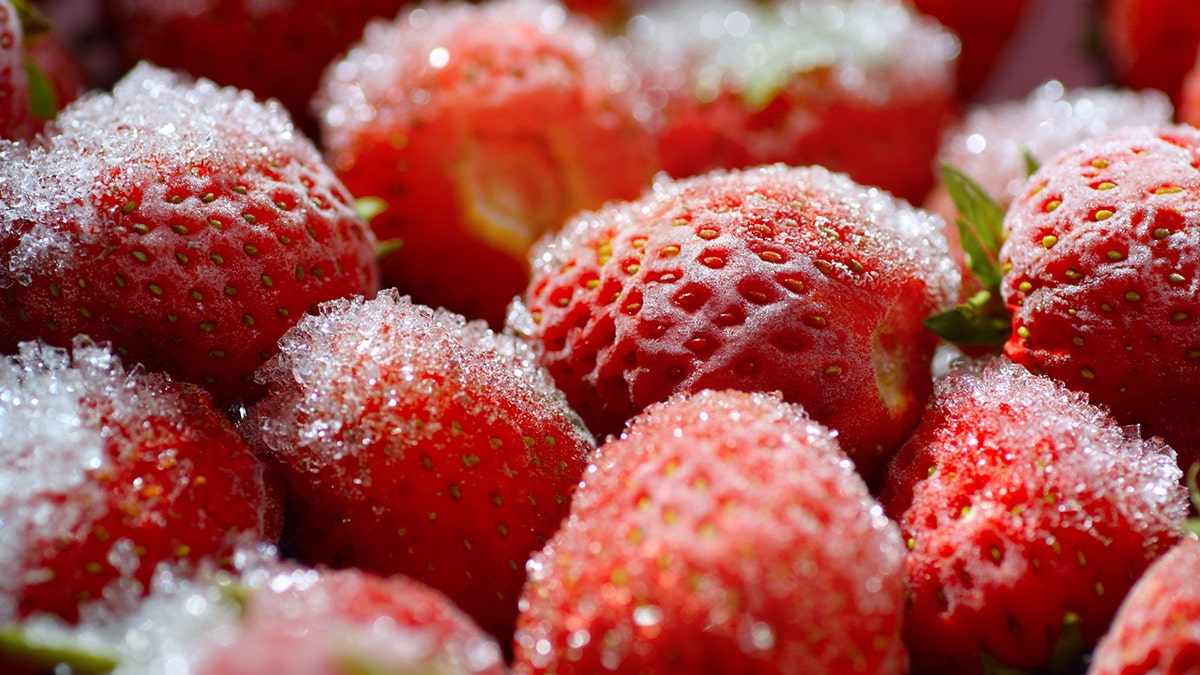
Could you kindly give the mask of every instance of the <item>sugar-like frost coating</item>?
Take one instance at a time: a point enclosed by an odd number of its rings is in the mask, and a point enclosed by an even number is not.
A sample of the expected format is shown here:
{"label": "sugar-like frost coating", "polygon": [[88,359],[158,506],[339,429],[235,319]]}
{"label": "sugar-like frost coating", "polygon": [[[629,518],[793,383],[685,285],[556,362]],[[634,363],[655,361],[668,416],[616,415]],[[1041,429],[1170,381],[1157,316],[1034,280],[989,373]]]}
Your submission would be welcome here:
{"label": "sugar-like frost coating", "polygon": [[529,561],[530,579],[523,596],[516,640],[516,672],[652,671],[667,664],[680,671],[812,673],[841,672],[901,673],[907,661],[900,635],[903,548],[896,525],[885,516],[828,429],[816,423],[800,408],[769,394],[707,390],[651,406],[632,422],[626,433],[602,446],[586,472],[564,527]]}

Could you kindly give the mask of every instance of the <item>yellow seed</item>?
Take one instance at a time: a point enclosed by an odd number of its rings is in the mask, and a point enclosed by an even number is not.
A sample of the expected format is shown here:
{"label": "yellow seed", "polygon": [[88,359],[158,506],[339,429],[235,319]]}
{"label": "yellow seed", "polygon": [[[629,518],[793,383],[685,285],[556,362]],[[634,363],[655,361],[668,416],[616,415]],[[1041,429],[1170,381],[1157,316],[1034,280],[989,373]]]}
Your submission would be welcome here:
{"label": "yellow seed", "polygon": [[1028,328],[1024,326],[1017,327],[1017,331],[1018,336],[1024,339],[1028,339],[1030,337],[1031,333]]}
{"label": "yellow seed", "polygon": [[1095,375],[1094,371],[1088,367],[1083,367],[1080,371],[1081,376],[1087,379],[1094,379]]}
{"label": "yellow seed", "polygon": [[1018,290],[1023,293],[1026,293],[1032,290],[1032,284],[1027,281],[1021,281],[1018,286]]}
{"label": "yellow seed", "polygon": [[1078,346],[1082,346],[1084,343],[1084,338],[1078,335],[1074,335],[1071,339],[1073,345]]}
{"label": "yellow seed", "polygon": [[1115,250],[1111,250],[1106,253],[1107,258],[1112,261],[1116,261],[1123,260],[1125,256],[1120,252]]}
{"label": "yellow seed", "polygon": [[1126,299],[1131,302],[1136,302],[1142,299],[1141,295],[1134,291],[1130,291],[1125,294]]}
{"label": "yellow seed", "polygon": [[1094,220],[1099,221],[1103,221],[1108,219],[1113,215],[1113,211],[1108,209],[1100,209],[1094,213]]}
{"label": "yellow seed", "polygon": [[1052,200],[1046,204],[1045,209],[1046,213],[1050,213],[1056,210],[1061,204],[1061,200]]}
{"label": "yellow seed", "polygon": [[1178,285],[1184,283],[1186,280],[1184,276],[1178,273],[1172,273],[1168,275],[1168,282],[1174,285]]}
{"label": "yellow seed", "polygon": [[1153,238],[1159,240],[1167,238],[1170,234],[1170,231],[1165,228],[1156,228],[1152,234]]}
{"label": "yellow seed", "polygon": [[1046,249],[1052,248],[1056,244],[1058,240],[1056,236],[1052,235],[1048,235],[1042,238],[1042,244]]}
{"label": "yellow seed", "polygon": [[1110,165],[1107,159],[1097,158],[1091,162],[1091,165],[1096,168],[1106,168]]}
{"label": "yellow seed", "polygon": [[1081,279],[1083,275],[1079,271],[1072,269],[1067,269],[1063,274],[1070,280],[1076,280]]}
{"label": "yellow seed", "polygon": [[1178,193],[1183,191],[1183,187],[1173,186],[1169,186],[1167,187],[1161,187],[1154,190],[1155,194],[1171,194]]}
{"label": "yellow seed", "polygon": [[1100,190],[1109,190],[1115,188],[1116,184],[1110,181],[1104,181],[1097,185],[1095,189]]}

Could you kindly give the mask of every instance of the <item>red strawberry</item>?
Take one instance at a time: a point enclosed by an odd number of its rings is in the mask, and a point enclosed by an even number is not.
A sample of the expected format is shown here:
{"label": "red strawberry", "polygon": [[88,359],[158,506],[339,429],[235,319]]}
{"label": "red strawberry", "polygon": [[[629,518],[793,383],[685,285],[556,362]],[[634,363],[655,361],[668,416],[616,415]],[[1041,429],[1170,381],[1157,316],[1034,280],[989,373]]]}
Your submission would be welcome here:
{"label": "red strawberry", "polygon": [[400,248],[383,259],[384,281],[411,295],[415,301],[503,325],[505,308],[528,282],[527,250],[545,232],[555,230],[579,209],[599,207],[609,199],[634,197],[649,183],[658,166],[653,140],[639,118],[636,78],[615,47],[591,24],[544,0],[503,0],[474,6],[459,2],[419,4],[390,22],[376,22],[344,60],[330,66],[318,97],[327,157],[352,193],[380,198],[387,208],[371,221],[380,240],[397,242]]}
{"label": "red strawberry", "polygon": [[20,15],[11,0],[0,0],[0,138],[19,140],[28,138],[32,133],[33,123],[30,109],[29,84],[25,64],[24,31]]}
{"label": "red strawberry", "polygon": [[1001,357],[959,364],[940,380],[934,397],[920,425],[889,467],[879,496],[889,515],[899,521],[909,548],[906,568],[909,603],[904,635],[917,673],[983,673],[988,661],[1016,669],[1048,666],[1069,622],[1080,632],[1085,647],[1093,645],[1106,628],[1121,599],[1146,566],[1175,542],[1188,511],[1187,497],[1173,451],[1157,439],[1142,441],[1133,428],[1121,428],[1106,412],[1047,377],[1037,376]]}
{"label": "red strawberry", "polygon": [[279,526],[277,503],[267,495],[262,467],[204,390],[137,368],[126,369],[111,351],[80,338],[70,351],[31,342],[19,345],[19,353],[0,362],[0,517],[5,533],[0,549],[0,621],[9,621],[42,611],[73,621],[78,618],[79,602],[99,598],[108,586],[144,588],[158,563],[193,564],[202,561],[224,562],[238,542],[275,538]]}
{"label": "red strawberry", "polygon": [[512,327],[537,339],[545,350],[540,356],[571,403],[597,435],[616,433],[636,412],[677,392],[730,388],[751,391],[781,391],[786,400],[803,404],[818,421],[837,430],[842,446],[867,475],[908,436],[931,389],[930,360],[938,340],[921,326],[920,318],[956,299],[959,278],[937,220],[885,194],[818,167],[794,168],[776,165],[732,172],[717,172],[681,181],[660,180],[643,198],[579,216],[556,238],[540,245],[533,253],[534,277],[525,298],[529,315],[513,314]]}
{"label": "red strawberry", "polygon": [[375,16],[391,17],[406,3],[402,0],[356,0],[347,3],[334,0],[205,0],[191,1],[103,0],[126,63],[130,65],[145,59],[162,67],[182,70],[224,85],[252,91],[261,101],[271,97],[281,102],[309,135],[318,130],[308,108],[324,68],[358,38],[367,22]]}
{"label": "red strawberry", "polygon": [[282,467],[295,500],[294,549],[299,558],[312,563],[359,567],[383,573],[404,572],[446,593],[485,628],[506,642],[511,633],[528,556],[558,527],[591,448],[591,441],[545,373],[539,369],[528,346],[510,337],[494,334],[481,322],[465,323],[461,316],[416,305],[389,288],[373,301],[336,301],[323,307],[320,315],[306,318],[282,338],[281,351],[261,372],[272,393],[252,410],[246,430]]}
{"label": "red strawberry", "polygon": [[798,165],[818,164],[848,174],[859,183],[881,187],[911,201],[920,201],[933,183],[932,162],[942,132],[958,111],[954,94],[953,61],[958,42],[933,21],[892,0],[817,0],[800,2],[758,3],[745,0],[710,0],[706,2],[658,3],[629,23],[630,53],[660,113],[656,125],[665,170],[679,179],[717,168],[736,168],[776,162]]}
{"label": "red strawberry", "polygon": [[282,562],[256,551],[238,551],[237,574],[204,570],[192,577],[158,574],[148,595],[129,603],[129,598],[113,597],[111,602],[89,604],[79,625],[65,626],[34,618],[16,626],[0,626],[0,665],[11,668],[23,663],[27,669],[16,672],[141,673],[185,672],[200,675],[261,675],[268,672],[295,675],[339,675],[373,673],[506,674],[500,646],[440,593],[404,577],[383,577],[355,569],[335,571]]}
{"label": "red strawberry", "polygon": [[501,675],[507,672],[498,643],[440,593],[403,576],[383,577],[356,569],[331,571],[281,566],[269,578],[250,578],[235,638],[210,649],[197,658],[197,675],[261,675],[265,673],[287,673],[291,675],[342,675],[348,673],[483,673]]}
{"label": "red strawberry", "polygon": [[319,302],[348,295],[373,293],[378,283],[375,241],[367,225],[354,212],[349,194],[276,104],[259,104],[246,92],[218,88],[210,82],[185,83],[166,71],[144,64],[127,75],[111,94],[92,94],[63,111],[48,134],[28,146],[0,145],[0,290],[0,349],[11,351],[20,340],[39,338],[62,345],[81,332],[111,343],[126,358],[209,388],[221,404],[255,397],[250,375],[274,351],[280,335]]}
{"label": "red strawberry", "polygon": [[1161,436],[1179,452],[1181,465],[1187,468],[1200,454],[1200,340],[1200,258],[1195,255],[1200,239],[1195,225],[1200,222],[1200,132],[1189,126],[1157,128],[1139,127],[1120,130],[1076,146],[1044,163],[1014,202],[1003,221],[1008,236],[998,258],[1005,272],[1001,292],[1014,318],[1005,353],[1022,365],[1065,382],[1070,388],[1088,393],[1092,402],[1109,407],[1120,423],[1141,425],[1144,434]]}
{"label": "red strawberry", "polygon": [[1131,88],[1154,88],[1167,93],[1177,105],[1181,99],[1181,86],[1196,57],[1200,42],[1200,5],[1190,0],[1105,0],[1102,9],[1102,44],[1110,62],[1117,82]]}
{"label": "red strawberry", "polygon": [[576,494],[569,520],[530,562],[530,580],[522,597],[514,669],[518,673],[903,673],[907,662],[901,638],[903,549],[895,524],[888,520],[827,429],[812,421],[802,409],[767,394],[707,391],[651,406],[632,422],[625,435],[602,446]]}
{"label": "red strawberry", "polygon": [[999,3],[992,0],[906,0],[919,12],[931,16],[958,37],[961,43],[961,51],[957,60],[957,91],[960,98],[969,99],[978,92],[1001,57],[1006,47],[1016,33],[1026,9],[1031,3],[1027,0],[1005,0]]}
{"label": "red strawberry", "polygon": [[1096,648],[1088,674],[1093,675],[1181,675],[1197,672],[1200,667],[1200,593],[1195,582],[1200,572],[1200,541],[1189,535],[1153,563],[1128,593],[1109,629]]}

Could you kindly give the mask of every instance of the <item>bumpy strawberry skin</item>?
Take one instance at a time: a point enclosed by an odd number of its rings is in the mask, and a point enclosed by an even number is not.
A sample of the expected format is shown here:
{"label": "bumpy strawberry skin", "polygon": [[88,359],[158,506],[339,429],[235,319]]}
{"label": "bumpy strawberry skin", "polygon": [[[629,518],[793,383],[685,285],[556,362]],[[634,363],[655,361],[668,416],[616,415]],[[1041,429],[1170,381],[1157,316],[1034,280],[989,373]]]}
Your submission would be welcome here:
{"label": "bumpy strawberry skin", "polygon": [[182,569],[201,564],[223,565],[237,546],[272,541],[279,535],[281,511],[260,463],[203,389],[134,367],[127,369],[108,348],[80,338],[69,351],[34,342],[22,343],[18,354],[4,361],[3,388],[6,393],[0,405],[0,439],[4,440],[0,463],[0,517],[7,531],[1,556],[5,563],[0,621],[10,621],[37,613],[50,613],[72,622],[79,617],[80,603],[101,598],[107,587],[146,589],[159,563]]}
{"label": "bumpy strawberry skin", "polygon": [[506,306],[528,283],[527,249],[544,233],[556,230],[576,211],[635,196],[650,182],[659,165],[651,134],[636,114],[642,102],[635,76],[613,43],[590,23],[545,0],[505,0],[487,3],[446,2],[415,6],[389,22],[374,22],[344,59],[328,68],[317,98],[327,159],[354,194],[380,198],[388,207],[371,221],[380,241],[399,244],[382,259],[385,283],[428,305],[487,320],[495,329],[503,325]]}
{"label": "bumpy strawberry skin", "polygon": [[297,556],[312,563],[360,567],[382,573],[405,573],[446,593],[487,630],[506,642],[511,635],[527,557],[549,537],[565,515],[593,442],[546,373],[539,369],[527,344],[492,332],[480,321],[468,323],[459,315],[416,304],[388,288],[373,300],[338,300],[323,306],[320,315],[304,319],[281,340],[281,352],[260,374],[271,386],[271,393],[256,405],[242,428],[284,470],[297,520],[289,532]]}
{"label": "bumpy strawberry skin", "polygon": [[1000,357],[958,364],[941,380],[922,422],[888,468],[879,495],[888,515],[899,522],[910,551],[905,563],[909,601],[904,635],[916,673],[983,673],[987,659],[1012,668],[1038,668],[1048,665],[1068,621],[1077,621],[1084,649],[1094,646],[1137,576],[1176,541],[1187,513],[1187,498],[1173,451],[1157,439],[1142,441],[1134,430],[1120,427],[1104,410],[1089,404],[1085,396]]}
{"label": "bumpy strawberry skin", "polygon": [[1200,244],[1194,225],[1200,221],[1200,176],[1194,168],[1200,158],[1200,131],[1187,126],[1122,129],[1072,148],[1044,163],[1007,213],[1004,223],[1007,238],[999,254],[1005,272],[1001,291],[1012,316],[1013,331],[1003,350],[1016,362],[1065,382],[1072,389],[1087,392],[1094,403],[1108,406],[1122,423],[1141,425],[1143,434],[1161,436],[1178,451],[1183,468],[1200,456],[1200,429],[1194,422],[1200,411],[1200,259],[1193,253]]}
{"label": "bumpy strawberry skin", "polygon": [[937,339],[916,319],[954,301],[959,277],[936,218],[818,167],[794,168],[778,165],[718,173],[678,181],[662,178],[643,198],[579,216],[556,238],[533,250],[534,276],[523,302],[511,316],[510,327],[541,342],[543,362],[596,436],[617,433],[636,412],[675,393],[708,388],[782,392],[786,400],[802,403],[818,421],[838,430],[842,446],[866,474],[901,443],[919,415],[932,384],[929,365]]}
{"label": "bumpy strawberry skin", "polygon": [[278,336],[321,301],[344,296],[373,294],[379,285],[374,236],[352,208],[352,197],[276,103],[259,104],[246,92],[220,88],[206,81],[193,82],[144,64],[128,74],[110,94],[94,94],[60,113],[52,132],[30,146],[4,145],[0,200],[7,206],[0,220],[0,347],[9,352],[18,341],[37,338],[64,345],[80,332],[110,343],[126,358],[209,388],[221,405],[256,398],[251,373],[274,351]]}
{"label": "bumpy strawberry skin", "polygon": [[886,519],[828,430],[812,421],[801,409],[768,394],[705,391],[652,406],[634,420],[625,435],[601,446],[576,495],[568,521],[530,563],[531,577],[522,598],[514,670],[519,673],[588,673],[601,671],[675,673],[714,672],[800,673],[835,672],[902,673],[907,663],[900,635],[903,598],[901,567],[904,551],[894,523]]}
{"label": "bumpy strawberry skin", "polygon": [[1088,672],[1092,675],[1179,675],[1195,672],[1200,662],[1200,595],[1196,591],[1195,579],[1200,570],[1200,542],[1193,536],[1187,536],[1154,562],[1139,579],[1126,596],[1109,630],[1097,646]]}

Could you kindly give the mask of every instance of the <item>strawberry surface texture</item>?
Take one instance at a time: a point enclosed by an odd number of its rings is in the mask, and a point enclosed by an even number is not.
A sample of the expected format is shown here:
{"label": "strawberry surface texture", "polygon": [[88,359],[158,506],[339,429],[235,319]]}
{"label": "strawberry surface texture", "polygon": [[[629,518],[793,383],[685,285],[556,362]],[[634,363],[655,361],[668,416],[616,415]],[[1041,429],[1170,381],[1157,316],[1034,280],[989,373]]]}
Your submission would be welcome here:
{"label": "strawberry surface texture", "polygon": [[626,433],[602,446],[585,474],[566,524],[530,562],[530,580],[521,599],[514,670],[518,673],[688,673],[705,672],[812,673],[826,672],[905,673],[906,653],[900,635],[904,590],[902,579],[903,548],[896,525],[886,517],[830,431],[775,395],[729,391],[705,391],[653,405],[632,421]]}
{"label": "strawberry surface texture", "polygon": [[266,365],[261,374],[272,392],[253,409],[244,426],[257,445],[281,466],[293,496],[296,519],[293,545],[301,559],[338,566],[356,566],[387,574],[403,572],[443,591],[496,636],[511,635],[528,556],[556,530],[593,446],[591,438],[545,372],[536,364],[529,346],[455,314],[418,305],[389,288],[371,301],[335,301],[301,322],[282,339],[282,353]]}
{"label": "strawberry surface texture", "polygon": [[1141,425],[1145,434],[1161,436],[1178,451],[1183,468],[1200,458],[1200,429],[1194,421],[1200,412],[1200,261],[1195,223],[1200,222],[1200,170],[1200,132],[1191,126],[1127,128],[1083,143],[1047,161],[1031,178],[1004,218],[1006,238],[998,259],[1006,272],[1000,289],[1013,317],[1012,332],[1003,350],[1016,362],[1065,382],[1070,388],[1087,392],[1092,402],[1109,407],[1121,423]]}
{"label": "strawberry surface texture", "polygon": [[37,338],[65,346],[79,333],[112,343],[119,354],[210,389],[220,405],[256,397],[252,373],[275,350],[280,335],[319,302],[348,295],[373,293],[379,285],[374,236],[353,209],[352,198],[277,104],[257,102],[249,93],[186,78],[144,63],[120,81],[111,94],[97,92],[64,109],[48,132],[32,143],[0,145],[0,196],[5,206],[0,221],[0,348],[10,352],[18,341]]}
{"label": "strawberry surface texture", "polygon": [[1123,596],[1145,567],[1178,539],[1189,506],[1173,450],[1157,439],[1141,440],[1135,428],[1121,428],[1108,413],[1048,377],[1036,375],[1000,356],[960,362],[941,378],[927,414],[889,467],[879,496],[889,515],[900,523],[909,551],[905,564],[909,599],[904,633],[916,673],[985,673],[987,664],[1016,668],[1050,667],[1068,628],[1078,631],[1079,650],[1092,646],[1105,630]]}
{"label": "strawberry surface texture", "polygon": [[931,387],[930,361],[937,342],[919,320],[954,301],[960,280],[938,220],[886,194],[819,167],[773,165],[676,180],[662,178],[640,199],[581,214],[557,237],[543,242],[533,253],[534,275],[522,307],[515,308],[510,324],[541,343],[541,360],[597,437],[619,432],[624,423],[643,408],[679,392],[725,388],[781,392],[786,400],[803,404],[818,421],[837,430],[841,445],[867,476],[900,444],[917,421]]}

